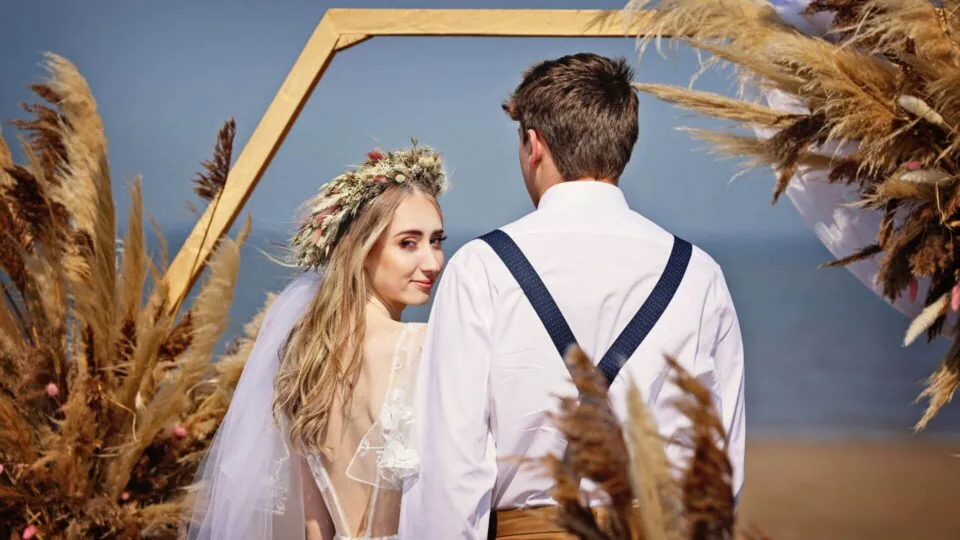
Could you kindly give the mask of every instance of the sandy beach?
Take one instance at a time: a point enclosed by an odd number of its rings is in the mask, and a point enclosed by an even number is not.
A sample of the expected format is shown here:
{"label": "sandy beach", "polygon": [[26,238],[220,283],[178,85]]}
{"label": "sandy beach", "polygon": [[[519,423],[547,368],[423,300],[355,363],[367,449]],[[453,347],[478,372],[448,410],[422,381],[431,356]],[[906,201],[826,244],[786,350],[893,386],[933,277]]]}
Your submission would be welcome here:
{"label": "sandy beach", "polygon": [[918,439],[901,441],[854,441],[814,442],[771,439],[755,439],[748,442],[746,480],[742,504],[742,518],[757,526],[773,540],[828,539],[960,539],[960,456],[960,442],[923,442]]}

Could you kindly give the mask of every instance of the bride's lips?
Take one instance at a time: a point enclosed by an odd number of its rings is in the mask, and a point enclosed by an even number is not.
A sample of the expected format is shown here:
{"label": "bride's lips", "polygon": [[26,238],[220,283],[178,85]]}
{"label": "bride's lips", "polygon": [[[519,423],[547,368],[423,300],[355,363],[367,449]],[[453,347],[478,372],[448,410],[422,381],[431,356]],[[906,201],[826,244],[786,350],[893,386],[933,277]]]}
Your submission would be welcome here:
{"label": "bride's lips", "polygon": [[425,291],[430,291],[432,288],[434,283],[433,281],[429,281],[413,280],[413,283],[419,288]]}

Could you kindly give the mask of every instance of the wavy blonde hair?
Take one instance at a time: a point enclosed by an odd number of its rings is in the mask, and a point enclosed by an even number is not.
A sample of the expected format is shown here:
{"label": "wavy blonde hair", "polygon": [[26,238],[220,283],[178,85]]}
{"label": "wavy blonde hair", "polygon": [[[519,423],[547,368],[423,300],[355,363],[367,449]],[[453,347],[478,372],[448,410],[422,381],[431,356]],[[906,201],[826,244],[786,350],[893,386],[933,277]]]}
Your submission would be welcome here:
{"label": "wavy blonde hair", "polygon": [[398,207],[407,196],[420,194],[430,197],[439,212],[436,195],[416,181],[399,184],[393,184],[364,207],[334,247],[319,289],[306,311],[294,327],[281,351],[281,362],[275,385],[274,412],[277,420],[286,419],[291,443],[299,449],[326,455],[321,443],[325,435],[331,409],[337,398],[345,404],[349,402],[363,363],[363,343],[366,329],[365,310],[371,291],[364,263],[376,242],[386,231]]}

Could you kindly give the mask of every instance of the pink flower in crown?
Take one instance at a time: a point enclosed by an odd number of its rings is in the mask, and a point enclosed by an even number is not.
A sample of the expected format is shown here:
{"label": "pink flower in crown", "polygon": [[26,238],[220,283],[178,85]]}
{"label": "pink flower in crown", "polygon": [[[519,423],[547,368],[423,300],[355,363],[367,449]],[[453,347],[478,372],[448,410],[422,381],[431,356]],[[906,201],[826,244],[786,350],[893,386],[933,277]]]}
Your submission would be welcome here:
{"label": "pink flower in crown", "polygon": [[373,178],[374,183],[383,184],[387,183],[389,179],[385,176],[383,175],[378,175]]}
{"label": "pink flower in crown", "polygon": [[369,159],[376,162],[382,160],[384,156],[380,151],[375,151],[368,152],[367,156]]}
{"label": "pink flower in crown", "polygon": [[324,235],[322,229],[316,229],[311,235],[310,239],[312,244],[316,245],[322,242]]}
{"label": "pink flower in crown", "polygon": [[340,210],[340,206],[336,205],[328,207],[318,213],[318,216],[323,217],[327,217],[336,214]]}
{"label": "pink flower in crown", "polygon": [[920,169],[921,165],[919,161],[913,160],[906,163],[906,167],[908,171],[915,171]]}
{"label": "pink flower in crown", "polygon": [[336,213],[339,207],[336,206],[331,206],[313,215],[312,220],[314,227],[321,227],[326,218]]}

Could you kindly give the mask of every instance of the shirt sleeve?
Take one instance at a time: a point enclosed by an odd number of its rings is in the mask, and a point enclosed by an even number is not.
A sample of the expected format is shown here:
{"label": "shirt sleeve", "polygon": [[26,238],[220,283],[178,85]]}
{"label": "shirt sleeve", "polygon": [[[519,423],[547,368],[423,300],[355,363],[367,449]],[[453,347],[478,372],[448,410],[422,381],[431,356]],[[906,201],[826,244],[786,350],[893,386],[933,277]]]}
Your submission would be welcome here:
{"label": "shirt sleeve", "polygon": [[723,274],[718,270],[711,291],[708,295],[707,306],[703,320],[706,327],[700,330],[708,336],[716,336],[713,346],[702,351],[706,358],[697,358],[697,364],[705,367],[708,371],[712,371],[713,393],[728,440],[728,453],[733,469],[732,486],[735,497],[738,503],[744,481],[745,447],[744,358],[742,338],[737,314]]}
{"label": "shirt sleeve", "polygon": [[439,283],[430,316],[420,364],[415,402],[417,448],[420,454],[420,472],[415,479],[407,483],[401,506],[400,539],[486,539],[491,507],[491,499],[497,473],[496,454],[489,428],[490,407],[489,403],[490,325],[492,310],[489,287],[481,286],[470,272],[470,255],[460,252],[451,259]]}
{"label": "shirt sleeve", "polygon": [[[745,420],[744,397],[744,353],[738,318],[721,270],[718,266],[706,284],[702,303],[691,311],[690,316],[699,318],[695,348],[692,358],[677,358],[682,367],[711,393],[711,398],[728,439],[727,452],[732,468],[731,490],[738,501],[744,480]],[[677,400],[686,398],[685,393],[673,380],[674,374],[665,368],[653,384],[656,397],[652,404],[652,410],[660,435],[668,442],[665,450],[679,477],[694,456],[682,437],[677,436],[692,427],[689,419],[677,409]]]}

